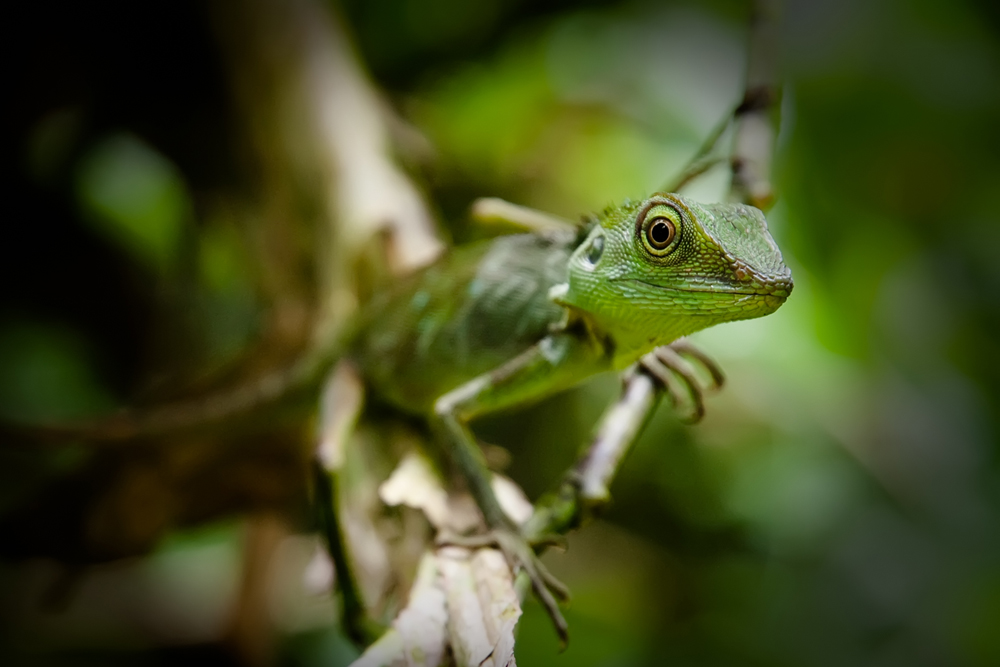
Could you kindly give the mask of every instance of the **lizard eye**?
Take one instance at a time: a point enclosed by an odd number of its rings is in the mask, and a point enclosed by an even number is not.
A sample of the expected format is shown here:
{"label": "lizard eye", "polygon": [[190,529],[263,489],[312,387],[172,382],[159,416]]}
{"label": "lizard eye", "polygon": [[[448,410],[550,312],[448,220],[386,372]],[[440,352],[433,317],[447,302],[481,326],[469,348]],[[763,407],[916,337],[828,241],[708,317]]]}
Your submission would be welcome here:
{"label": "lizard eye", "polygon": [[674,218],[675,212],[669,207],[664,206],[654,208],[640,223],[640,235],[646,250],[651,254],[658,257],[665,257],[677,246],[678,234],[677,223]]}
{"label": "lizard eye", "polygon": [[636,223],[636,239],[641,242],[645,251],[656,258],[665,258],[678,247],[682,233],[682,216],[679,210],[669,203],[654,201],[648,204],[640,213]]}
{"label": "lizard eye", "polygon": [[647,229],[646,233],[646,237],[649,244],[654,249],[661,250],[669,245],[675,236],[675,226],[671,221],[665,218],[660,217],[652,220]]}
{"label": "lizard eye", "polygon": [[591,243],[586,255],[586,261],[592,266],[596,266],[603,254],[604,246],[604,239],[603,235],[598,235],[592,239]]}

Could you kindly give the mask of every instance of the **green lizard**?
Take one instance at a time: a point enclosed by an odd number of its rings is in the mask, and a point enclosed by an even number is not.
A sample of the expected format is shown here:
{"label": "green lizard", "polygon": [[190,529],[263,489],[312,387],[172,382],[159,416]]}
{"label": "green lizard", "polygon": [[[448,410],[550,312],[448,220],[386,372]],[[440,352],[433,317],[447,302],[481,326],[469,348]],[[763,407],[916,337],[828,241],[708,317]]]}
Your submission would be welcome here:
{"label": "green lizard", "polygon": [[626,368],[658,347],[715,324],[763,316],[775,311],[792,291],[792,278],[759,210],[742,204],[701,205],[674,194],[656,194],[645,200],[612,207],[577,227],[506,236],[460,248],[377,297],[362,310],[346,339],[255,386],[202,403],[195,409],[181,405],[104,423],[103,436],[116,439],[218,419],[318,383],[336,358],[347,357],[358,367],[373,392],[404,412],[424,417],[463,475],[496,544],[503,550],[513,570],[523,567],[564,640],[567,628],[552,594],[564,591],[537,561],[535,554],[503,512],[493,492],[483,455],[467,424],[486,413],[540,399],[607,370]]}
{"label": "green lizard", "polygon": [[673,194],[657,194],[645,200],[610,208],[578,229],[509,236],[459,249],[369,305],[346,355],[356,362],[373,391],[402,410],[425,417],[462,472],[492,534],[514,568],[524,566],[564,640],[566,627],[547,586],[561,594],[561,586],[550,578],[504,514],[492,490],[485,461],[467,423],[480,415],[540,398],[576,384],[601,371],[626,368],[657,347],[714,324],[768,315],[783,303],[792,289],[792,279],[758,209],[740,204],[700,205]]}

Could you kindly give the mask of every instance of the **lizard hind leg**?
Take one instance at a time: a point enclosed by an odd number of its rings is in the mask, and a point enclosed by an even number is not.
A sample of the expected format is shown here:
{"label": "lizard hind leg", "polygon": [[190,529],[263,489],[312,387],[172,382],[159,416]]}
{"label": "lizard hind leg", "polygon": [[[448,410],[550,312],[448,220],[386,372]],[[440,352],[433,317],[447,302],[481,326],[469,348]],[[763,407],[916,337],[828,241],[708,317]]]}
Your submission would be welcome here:
{"label": "lizard hind leg", "polygon": [[560,610],[557,599],[565,601],[569,595],[567,588],[549,572],[539,559],[534,546],[528,541],[519,528],[503,511],[490,483],[491,475],[486,466],[485,458],[468,429],[452,414],[439,414],[453,461],[462,473],[486,523],[487,530],[485,534],[466,536],[443,535],[438,540],[438,546],[452,545],[472,549],[497,547],[504,556],[511,570],[512,578],[521,570],[530,581],[532,589],[550,617],[562,645],[566,646],[568,639],[568,625]]}
{"label": "lizard hind leg", "polygon": [[606,362],[603,351],[593,346],[590,341],[566,332],[555,333],[494,370],[476,377],[438,398],[435,402],[431,422],[455,465],[464,478],[486,524],[488,534],[467,540],[461,538],[445,539],[446,543],[469,547],[496,546],[502,551],[514,576],[520,569],[530,581],[534,592],[547,611],[563,644],[567,642],[567,624],[559,609],[557,598],[565,599],[568,593],[565,587],[552,576],[538,558],[535,545],[531,544],[522,531],[504,512],[493,490],[484,455],[467,423],[476,416],[526,401],[569,386],[603,368],[599,365]]}

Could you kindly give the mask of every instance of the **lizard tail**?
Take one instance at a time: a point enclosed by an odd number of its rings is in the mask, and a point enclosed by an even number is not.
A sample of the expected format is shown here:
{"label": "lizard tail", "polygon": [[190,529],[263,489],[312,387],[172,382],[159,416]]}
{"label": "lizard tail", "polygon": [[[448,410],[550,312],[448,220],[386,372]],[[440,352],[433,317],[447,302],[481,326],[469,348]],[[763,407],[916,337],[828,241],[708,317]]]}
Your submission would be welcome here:
{"label": "lizard tail", "polygon": [[0,438],[5,441],[52,442],[71,440],[85,440],[92,443],[110,443],[169,433],[221,423],[231,418],[277,402],[293,394],[317,387],[322,381],[325,373],[339,355],[337,349],[320,350],[302,357],[288,367],[267,373],[261,378],[228,391],[140,410],[125,410],[109,417],[55,424],[29,424],[8,422],[0,424]]}

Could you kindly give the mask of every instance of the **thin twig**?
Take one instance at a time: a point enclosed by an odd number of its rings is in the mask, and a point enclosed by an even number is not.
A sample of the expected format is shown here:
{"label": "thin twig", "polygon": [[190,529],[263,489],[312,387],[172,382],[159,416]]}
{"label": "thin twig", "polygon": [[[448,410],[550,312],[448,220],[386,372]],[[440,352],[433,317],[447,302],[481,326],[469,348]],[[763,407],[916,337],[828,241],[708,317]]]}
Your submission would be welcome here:
{"label": "thin twig", "polygon": [[664,189],[664,192],[675,193],[679,193],[687,185],[695,180],[702,175],[723,162],[725,158],[718,156],[708,156],[691,162],[685,169],[673,184]]}
{"label": "thin twig", "polygon": [[473,202],[470,212],[470,217],[476,222],[486,225],[513,224],[518,226],[526,231],[537,232],[572,229],[575,227],[574,223],[555,216],[497,198],[490,197],[477,199]]}
{"label": "thin twig", "polygon": [[525,531],[529,539],[535,540],[554,533],[565,533],[589,519],[591,514],[610,500],[610,484],[621,464],[664,395],[658,384],[644,372],[634,367],[625,375],[620,398],[609,407],[599,421],[594,438],[555,490],[540,499],[531,518],[525,525]]}
{"label": "thin twig", "polygon": [[773,113],[781,96],[776,76],[776,30],[778,8],[776,0],[756,0],[752,17],[744,98],[735,114],[736,123],[733,153],[731,159],[732,178],[729,199],[750,204],[766,210],[773,202],[774,197],[770,178],[774,144],[776,120]]}
{"label": "thin twig", "polygon": [[661,191],[671,193],[679,192],[686,185],[724,160],[722,156],[712,155],[721,139],[730,126],[735,115],[735,111],[727,114],[713,129],[679,175],[665,185]]}

